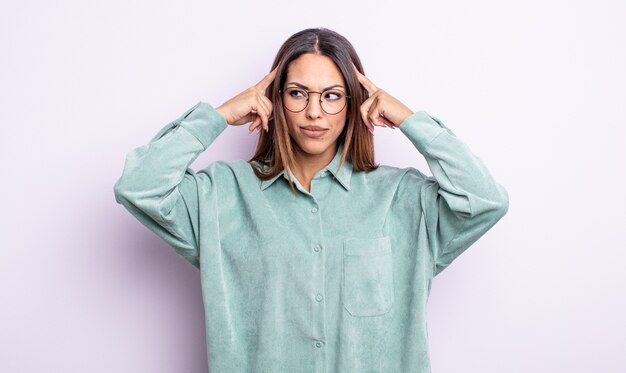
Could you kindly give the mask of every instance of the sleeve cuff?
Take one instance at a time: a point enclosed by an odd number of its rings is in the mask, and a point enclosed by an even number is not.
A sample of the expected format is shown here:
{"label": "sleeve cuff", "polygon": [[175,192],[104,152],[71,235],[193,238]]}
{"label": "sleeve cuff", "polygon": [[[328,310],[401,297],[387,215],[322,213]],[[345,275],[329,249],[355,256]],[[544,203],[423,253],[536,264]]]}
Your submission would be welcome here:
{"label": "sleeve cuff", "polygon": [[426,111],[420,110],[407,117],[399,126],[400,130],[406,135],[418,150],[425,151],[429,144],[442,133],[446,132],[453,133],[438,119],[428,114]]}
{"label": "sleeve cuff", "polygon": [[220,113],[216,111],[214,107],[208,103],[200,101],[198,103],[184,113],[179,119],[179,125],[188,131],[201,142],[205,150],[221,133],[228,125],[225,119]]}

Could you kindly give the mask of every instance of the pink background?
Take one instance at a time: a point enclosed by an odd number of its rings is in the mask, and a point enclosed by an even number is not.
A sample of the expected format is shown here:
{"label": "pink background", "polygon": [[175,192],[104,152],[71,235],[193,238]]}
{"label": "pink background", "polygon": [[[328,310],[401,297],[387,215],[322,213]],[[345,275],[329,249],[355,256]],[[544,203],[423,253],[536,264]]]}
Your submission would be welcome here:
{"label": "pink background", "polygon": [[[205,337],[199,273],[114,201],[113,186],[122,171],[125,156],[131,149],[146,144],[159,129],[202,99],[216,106],[255,83],[267,73],[279,45],[292,34],[308,27],[324,26],[343,34],[355,45],[369,78],[415,111],[423,109],[443,120],[484,162],[510,195],[510,211],[498,224],[435,279],[427,311],[433,373],[626,372],[626,285],[624,229],[626,221],[625,165],[626,85],[626,7],[620,1],[442,1],[425,3],[388,1],[244,2],[64,1],[0,2],[0,158],[2,174],[0,256],[0,372],[206,372]],[[376,161],[401,167],[413,166],[431,175],[425,160],[400,131],[376,127]],[[228,128],[191,167],[198,169],[217,159],[248,159],[256,141],[243,126]]]}

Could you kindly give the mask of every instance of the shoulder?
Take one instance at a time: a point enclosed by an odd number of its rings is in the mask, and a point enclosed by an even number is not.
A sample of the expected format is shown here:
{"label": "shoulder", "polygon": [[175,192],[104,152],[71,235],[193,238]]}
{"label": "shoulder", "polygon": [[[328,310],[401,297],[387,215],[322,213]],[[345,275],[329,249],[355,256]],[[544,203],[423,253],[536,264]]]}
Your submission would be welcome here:
{"label": "shoulder", "polygon": [[247,161],[243,160],[218,160],[211,163],[207,166],[198,172],[206,173],[212,176],[225,178],[234,176],[248,172],[252,172],[251,165]]}
{"label": "shoulder", "polygon": [[235,184],[240,186],[252,183],[254,184],[258,179],[255,174],[250,163],[244,160],[218,160],[213,162],[198,172],[198,174],[203,174],[209,177],[213,182],[223,184]]}
{"label": "shoulder", "polygon": [[398,167],[390,165],[380,164],[377,168],[369,172],[363,171],[354,171],[352,177],[352,184],[360,190],[368,190],[381,198],[388,196],[393,199],[398,199],[412,201],[419,197],[424,181],[428,180],[427,176],[417,169],[413,167]]}
{"label": "shoulder", "polygon": [[414,167],[398,167],[387,165],[380,165],[377,169],[369,173],[370,180],[378,180],[394,193],[394,199],[411,203],[412,204],[416,202],[426,190],[437,192],[438,185],[434,177],[428,176]]}
{"label": "shoulder", "polygon": [[427,176],[417,169],[413,167],[398,167],[390,165],[381,164],[375,169],[369,172],[359,171],[355,173],[368,180],[368,182],[385,181],[386,184],[393,183],[397,184],[399,186],[405,183],[417,183],[428,179],[428,176]]}

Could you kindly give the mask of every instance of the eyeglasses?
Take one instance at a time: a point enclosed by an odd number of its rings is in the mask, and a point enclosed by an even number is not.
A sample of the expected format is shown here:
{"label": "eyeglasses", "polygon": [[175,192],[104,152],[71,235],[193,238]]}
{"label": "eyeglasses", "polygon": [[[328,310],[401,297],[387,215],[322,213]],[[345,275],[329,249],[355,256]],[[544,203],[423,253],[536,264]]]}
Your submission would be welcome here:
{"label": "eyeglasses", "polygon": [[345,95],[343,91],[337,90],[329,90],[321,92],[309,91],[293,87],[291,87],[284,90],[278,90],[283,96],[283,105],[288,111],[295,112],[300,112],[308,106],[309,100],[309,95],[312,93],[316,93],[320,94],[320,103],[323,111],[331,115],[341,112],[344,108],[350,95]]}

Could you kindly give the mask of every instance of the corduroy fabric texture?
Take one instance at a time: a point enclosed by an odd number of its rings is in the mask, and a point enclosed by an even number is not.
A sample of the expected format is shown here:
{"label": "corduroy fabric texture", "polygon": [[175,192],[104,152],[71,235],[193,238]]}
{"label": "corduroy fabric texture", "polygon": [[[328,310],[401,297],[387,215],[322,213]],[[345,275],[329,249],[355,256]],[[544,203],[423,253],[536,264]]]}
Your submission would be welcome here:
{"label": "corduroy fabric texture", "polygon": [[426,307],[432,279],[485,233],[508,211],[508,193],[494,180],[481,160],[440,120],[421,110],[411,115],[398,127],[426,159],[433,176],[428,177],[413,167],[401,168],[384,165],[369,173],[354,171],[349,160],[337,171],[342,145],[330,164],[313,177],[310,194],[292,177],[301,195],[293,195],[284,172],[265,182],[258,179],[247,161],[215,161],[197,172],[188,167],[229,125],[211,104],[200,101],[158,132],[149,143],[134,149],[127,155],[122,175],[114,186],[115,200],[201,271],[209,372],[430,372]]}

